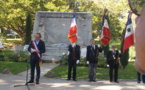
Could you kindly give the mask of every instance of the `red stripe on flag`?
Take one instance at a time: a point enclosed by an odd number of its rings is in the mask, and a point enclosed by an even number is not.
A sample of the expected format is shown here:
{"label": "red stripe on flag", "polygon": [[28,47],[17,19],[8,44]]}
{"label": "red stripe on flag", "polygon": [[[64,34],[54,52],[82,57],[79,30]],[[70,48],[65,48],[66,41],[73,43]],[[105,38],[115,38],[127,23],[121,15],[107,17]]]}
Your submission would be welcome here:
{"label": "red stripe on flag", "polygon": [[75,43],[77,40],[77,36],[75,35],[70,37],[69,38],[71,42],[71,43]]}
{"label": "red stripe on flag", "polygon": [[68,37],[71,43],[75,43],[77,40],[77,34],[76,36],[77,32],[77,30],[76,19],[74,15],[71,23],[71,26],[68,33]]}
{"label": "red stripe on flag", "polygon": [[101,39],[101,43],[102,41],[104,46],[105,46],[110,42],[110,38],[106,37],[104,37]]}
{"label": "red stripe on flag", "polygon": [[106,37],[110,37],[110,29],[105,27],[103,29],[103,33]]}
{"label": "red stripe on flag", "polygon": [[109,43],[111,39],[110,38],[110,29],[105,27],[103,27],[103,38],[102,36],[101,41],[105,47],[108,43]]}
{"label": "red stripe on flag", "polygon": [[123,52],[126,52],[124,51],[130,47],[130,46],[134,45],[134,34],[133,34],[129,36],[124,39],[124,41]]}
{"label": "red stripe on flag", "polygon": [[73,35],[77,33],[77,26],[73,26],[75,27],[71,27],[69,33],[68,32],[69,37],[68,35],[69,38],[72,34]]}

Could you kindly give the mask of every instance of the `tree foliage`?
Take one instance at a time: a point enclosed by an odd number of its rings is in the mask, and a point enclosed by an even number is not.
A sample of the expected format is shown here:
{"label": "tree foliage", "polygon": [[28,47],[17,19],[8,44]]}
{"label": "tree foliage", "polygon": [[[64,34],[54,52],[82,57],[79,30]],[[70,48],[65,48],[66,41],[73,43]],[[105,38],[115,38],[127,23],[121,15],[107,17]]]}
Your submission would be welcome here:
{"label": "tree foliage", "polygon": [[26,26],[26,18],[27,12],[30,12],[33,20],[34,18],[35,12],[38,11],[52,11],[59,12],[72,12],[74,8],[79,12],[91,12],[92,14],[92,27],[93,37],[96,38],[100,33],[102,20],[102,16],[104,11],[104,9],[108,9],[108,15],[110,19],[110,25],[112,37],[111,38],[115,40],[116,39],[121,39],[121,34],[125,25],[124,19],[127,19],[125,18],[127,15],[128,9],[128,5],[127,0],[93,0],[95,1],[89,0],[0,0],[0,5],[1,3],[0,9],[1,13],[0,14],[0,27],[6,29],[10,29],[18,33],[19,36],[24,40],[24,39],[26,36],[25,30]]}

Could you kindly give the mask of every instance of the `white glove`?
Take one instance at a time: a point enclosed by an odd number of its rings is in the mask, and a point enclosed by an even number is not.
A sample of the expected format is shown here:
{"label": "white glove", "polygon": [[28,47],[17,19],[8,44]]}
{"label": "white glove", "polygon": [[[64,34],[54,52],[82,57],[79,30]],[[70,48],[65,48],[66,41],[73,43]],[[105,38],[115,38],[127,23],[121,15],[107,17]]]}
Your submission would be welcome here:
{"label": "white glove", "polygon": [[79,64],[79,60],[77,60],[76,64]]}
{"label": "white glove", "polygon": [[71,53],[68,51],[67,55],[69,55]]}
{"label": "white glove", "polygon": [[109,64],[107,64],[107,67],[109,67]]}
{"label": "white glove", "polygon": [[117,51],[120,53],[118,54],[121,54],[121,50]]}
{"label": "white glove", "polygon": [[88,64],[89,64],[89,61],[85,62]]}
{"label": "white glove", "polygon": [[100,45],[98,45],[98,48],[100,48]]}

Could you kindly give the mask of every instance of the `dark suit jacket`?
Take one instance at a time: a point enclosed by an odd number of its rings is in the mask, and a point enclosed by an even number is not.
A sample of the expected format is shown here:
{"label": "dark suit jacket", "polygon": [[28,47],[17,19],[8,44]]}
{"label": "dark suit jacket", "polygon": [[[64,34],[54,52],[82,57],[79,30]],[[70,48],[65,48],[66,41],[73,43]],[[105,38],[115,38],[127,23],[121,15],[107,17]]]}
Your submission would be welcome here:
{"label": "dark suit jacket", "polygon": [[[41,57],[43,52],[44,54],[46,50],[45,49],[45,44],[41,39],[38,44],[38,46],[39,52]],[[35,52],[33,54],[32,52],[30,58],[33,59],[37,59],[38,57]],[[34,49],[33,45],[31,44],[33,44],[32,41],[31,41],[29,45],[28,50],[30,53],[31,49],[32,47]]]}
{"label": "dark suit jacket", "polygon": [[99,49],[97,45],[95,45],[95,49],[90,45],[88,46],[87,47],[86,60],[90,62],[88,63],[98,63],[98,58],[99,52],[102,52],[101,46]]}
{"label": "dark suit jacket", "polygon": [[[80,46],[78,45],[75,46],[75,49],[71,46],[73,45],[69,45],[68,49],[69,53],[68,58],[68,62],[77,62],[75,61],[80,60]],[[74,61],[74,57],[75,55],[75,59]],[[75,54],[74,52],[75,51]]]}
{"label": "dark suit jacket", "polygon": [[120,56],[121,56],[118,51],[119,50],[115,50],[115,52],[116,52],[114,56],[113,57],[113,53],[111,49],[109,52],[108,50],[107,58],[107,62],[109,65],[113,65],[118,64],[120,63],[116,63]]}

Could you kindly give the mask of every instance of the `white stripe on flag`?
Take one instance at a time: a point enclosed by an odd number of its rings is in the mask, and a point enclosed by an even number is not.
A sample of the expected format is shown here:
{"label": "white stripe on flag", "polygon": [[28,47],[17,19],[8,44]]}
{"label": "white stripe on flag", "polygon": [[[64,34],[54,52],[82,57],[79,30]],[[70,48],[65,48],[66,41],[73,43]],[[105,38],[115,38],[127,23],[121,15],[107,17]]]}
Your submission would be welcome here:
{"label": "white stripe on flag", "polygon": [[106,18],[104,21],[104,26],[103,27],[109,28],[108,22]]}
{"label": "white stripe on flag", "polygon": [[71,23],[71,27],[77,26],[76,25],[76,20],[77,19],[73,18]]}
{"label": "white stripe on flag", "polygon": [[[127,25],[126,29],[125,38],[133,34],[134,33],[132,24],[128,24],[130,25]],[[131,31],[129,33],[128,31],[129,27]]]}

